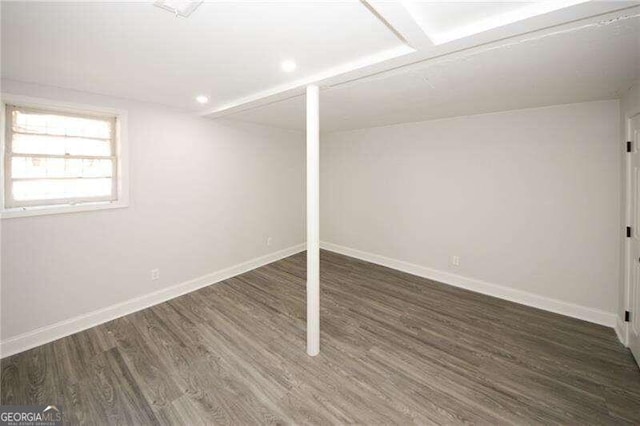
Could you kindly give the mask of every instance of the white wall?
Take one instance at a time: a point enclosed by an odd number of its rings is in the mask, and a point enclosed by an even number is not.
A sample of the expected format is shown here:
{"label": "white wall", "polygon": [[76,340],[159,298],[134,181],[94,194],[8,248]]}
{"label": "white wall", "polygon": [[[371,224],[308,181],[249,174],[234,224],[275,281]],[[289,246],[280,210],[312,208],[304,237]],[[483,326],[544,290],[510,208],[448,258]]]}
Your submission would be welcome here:
{"label": "white wall", "polygon": [[[323,135],[321,143],[321,239],[325,242],[410,263],[430,270],[455,274],[455,280],[474,283],[478,280],[502,287],[497,293],[518,296],[514,300],[533,301],[541,306],[561,307],[557,310],[610,325],[618,306],[620,223],[619,176],[620,172],[619,101],[601,101],[398,125]],[[450,255],[460,256],[460,267],[450,265]]]}
{"label": "white wall", "polygon": [[[272,252],[304,242],[304,137],[302,133],[240,123],[213,121],[155,105],[3,80],[2,92],[124,109],[128,111],[128,140],[130,145],[131,197],[130,207],[122,209],[2,220],[2,312],[1,335],[3,340],[205,275]],[[150,281],[151,268],[160,268],[160,280]],[[266,246],[266,236],[273,236],[272,246]]]}

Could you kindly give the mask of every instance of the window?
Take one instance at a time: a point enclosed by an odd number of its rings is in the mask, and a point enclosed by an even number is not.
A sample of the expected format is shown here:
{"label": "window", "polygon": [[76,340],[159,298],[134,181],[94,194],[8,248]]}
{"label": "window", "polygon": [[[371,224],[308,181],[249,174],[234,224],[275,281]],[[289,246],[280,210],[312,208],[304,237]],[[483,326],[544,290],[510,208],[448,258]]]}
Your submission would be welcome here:
{"label": "window", "polygon": [[22,105],[5,101],[4,182],[4,202],[3,217],[24,215],[19,212],[34,212],[38,214],[67,211],[86,210],[97,207],[122,206],[118,201],[123,201],[122,166],[119,133],[119,115],[115,113],[104,113]]}

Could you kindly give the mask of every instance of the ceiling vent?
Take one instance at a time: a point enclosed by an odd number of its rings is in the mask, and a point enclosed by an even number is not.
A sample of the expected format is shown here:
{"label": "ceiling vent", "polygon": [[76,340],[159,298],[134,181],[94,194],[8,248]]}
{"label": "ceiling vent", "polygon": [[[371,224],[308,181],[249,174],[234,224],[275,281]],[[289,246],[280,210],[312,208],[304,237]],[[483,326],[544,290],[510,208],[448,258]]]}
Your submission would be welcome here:
{"label": "ceiling vent", "polygon": [[198,7],[204,0],[155,0],[154,5],[171,12],[175,14],[175,16],[187,17],[191,15]]}

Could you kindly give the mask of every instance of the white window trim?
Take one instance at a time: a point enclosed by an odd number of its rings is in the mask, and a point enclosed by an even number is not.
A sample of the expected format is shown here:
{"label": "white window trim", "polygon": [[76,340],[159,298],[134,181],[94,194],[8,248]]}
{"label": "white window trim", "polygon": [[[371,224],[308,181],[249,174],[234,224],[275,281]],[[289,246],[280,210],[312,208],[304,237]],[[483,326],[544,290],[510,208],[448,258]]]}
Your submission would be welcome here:
{"label": "white window trim", "polygon": [[37,108],[70,113],[85,113],[107,114],[116,116],[116,151],[118,172],[117,177],[117,200],[69,205],[64,204],[47,206],[8,208],[4,207],[4,192],[1,199],[0,219],[5,219],[34,216],[81,212],[129,207],[129,149],[127,137],[127,111],[90,105],[63,102],[47,99],[28,97],[2,93],[0,97],[0,137],[2,158],[0,162],[0,188],[4,191],[5,185],[5,176],[4,163],[6,136],[6,104],[13,104],[19,106]]}

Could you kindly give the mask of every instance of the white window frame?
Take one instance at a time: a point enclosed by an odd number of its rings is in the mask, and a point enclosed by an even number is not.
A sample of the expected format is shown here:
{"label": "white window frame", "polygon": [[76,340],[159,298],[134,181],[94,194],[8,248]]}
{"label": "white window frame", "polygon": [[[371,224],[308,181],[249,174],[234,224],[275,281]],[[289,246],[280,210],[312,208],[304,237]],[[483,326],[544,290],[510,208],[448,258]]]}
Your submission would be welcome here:
{"label": "white window frame", "polygon": [[[129,172],[127,130],[127,112],[124,110],[79,104],[62,102],[46,99],[36,98],[7,94],[0,94],[1,106],[0,133],[2,160],[0,164],[0,187],[2,191],[0,217],[4,219],[23,217],[88,211],[129,207]],[[117,198],[113,200],[82,202],[71,204],[57,204],[21,207],[12,207],[5,206],[6,170],[7,124],[6,120],[7,104],[19,107],[86,116],[94,115],[99,117],[110,116],[115,117],[115,152],[117,172],[114,191]]]}

